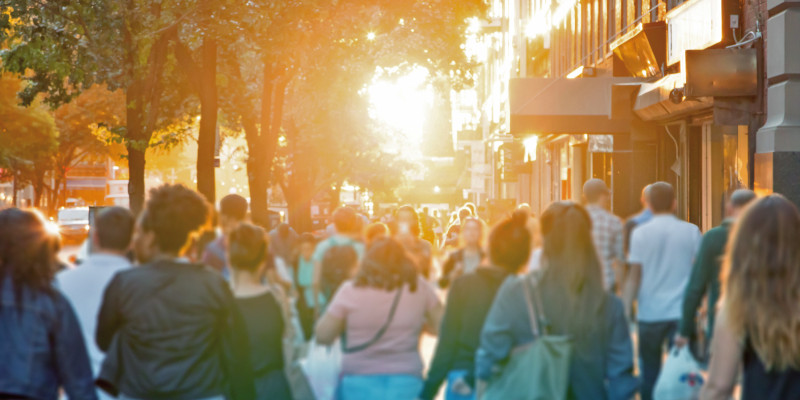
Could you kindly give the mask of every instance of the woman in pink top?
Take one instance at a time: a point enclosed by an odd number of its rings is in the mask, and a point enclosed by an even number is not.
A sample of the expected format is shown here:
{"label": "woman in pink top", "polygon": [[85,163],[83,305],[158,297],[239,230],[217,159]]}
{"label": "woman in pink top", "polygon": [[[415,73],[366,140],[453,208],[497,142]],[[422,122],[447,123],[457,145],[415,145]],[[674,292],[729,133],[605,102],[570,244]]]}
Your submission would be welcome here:
{"label": "woman in pink top", "polygon": [[432,287],[419,276],[413,263],[401,245],[393,239],[382,239],[371,245],[354,278],[340,287],[316,328],[317,341],[322,344],[332,344],[337,337],[342,336],[344,356],[342,365],[343,379],[340,387],[342,400],[378,399],[397,400],[411,400],[417,397],[423,385],[422,375],[423,365],[419,350],[419,341],[423,329],[433,334],[437,333],[442,313],[442,306]]}

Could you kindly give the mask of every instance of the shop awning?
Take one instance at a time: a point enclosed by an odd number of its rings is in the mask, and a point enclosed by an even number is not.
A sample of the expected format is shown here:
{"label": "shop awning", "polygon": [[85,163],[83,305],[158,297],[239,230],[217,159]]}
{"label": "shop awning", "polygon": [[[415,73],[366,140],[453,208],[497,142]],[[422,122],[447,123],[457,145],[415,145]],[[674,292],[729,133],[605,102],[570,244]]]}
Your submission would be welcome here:
{"label": "shop awning", "polygon": [[654,82],[641,84],[638,95],[635,102],[634,111],[638,117],[646,121],[650,121],[677,117],[711,108],[714,99],[705,97],[690,99],[683,99],[680,103],[676,103],[670,100],[670,92],[674,89],[682,89],[685,82],[681,74],[670,74]]}
{"label": "shop awning", "polygon": [[510,83],[510,106],[511,112],[510,133],[514,135],[569,133],[607,134],[628,132],[633,115],[631,110],[641,79],[635,78],[607,77],[588,77],[575,79],[555,78],[528,78],[512,79]]}

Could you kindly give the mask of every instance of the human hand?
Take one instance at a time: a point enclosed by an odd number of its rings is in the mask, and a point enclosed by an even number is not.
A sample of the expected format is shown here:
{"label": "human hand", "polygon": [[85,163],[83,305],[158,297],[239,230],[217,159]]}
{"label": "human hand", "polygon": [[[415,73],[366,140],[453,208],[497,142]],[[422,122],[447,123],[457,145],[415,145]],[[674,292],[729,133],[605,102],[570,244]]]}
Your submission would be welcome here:
{"label": "human hand", "polygon": [[674,339],[673,342],[674,346],[679,349],[684,347],[685,346],[689,343],[689,339],[679,334],[677,334]]}

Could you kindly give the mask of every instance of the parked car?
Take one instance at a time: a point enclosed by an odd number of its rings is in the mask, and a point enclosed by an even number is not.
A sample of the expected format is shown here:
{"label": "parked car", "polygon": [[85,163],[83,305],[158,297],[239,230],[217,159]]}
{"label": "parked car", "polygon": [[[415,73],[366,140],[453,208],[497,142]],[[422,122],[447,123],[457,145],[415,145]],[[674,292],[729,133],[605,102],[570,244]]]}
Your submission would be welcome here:
{"label": "parked car", "polygon": [[75,208],[65,208],[58,211],[58,222],[60,234],[65,242],[70,242],[79,243],[83,241],[88,237],[89,227],[89,207],[77,207]]}

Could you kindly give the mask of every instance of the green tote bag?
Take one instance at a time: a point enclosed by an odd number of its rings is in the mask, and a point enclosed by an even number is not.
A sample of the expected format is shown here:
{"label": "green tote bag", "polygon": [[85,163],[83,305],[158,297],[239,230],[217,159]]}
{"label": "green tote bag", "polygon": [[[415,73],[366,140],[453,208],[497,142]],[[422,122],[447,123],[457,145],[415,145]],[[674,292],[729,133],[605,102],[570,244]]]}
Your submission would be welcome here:
{"label": "green tote bag", "polygon": [[527,277],[524,291],[530,320],[533,331],[534,341],[513,350],[509,361],[500,373],[488,381],[487,387],[482,400],[565,400],[567,396],[570,360],[573,345],[570,338],[566,336],[552,335],[548,333],[547,325],[537,288],[532,287],[532,277]]}

